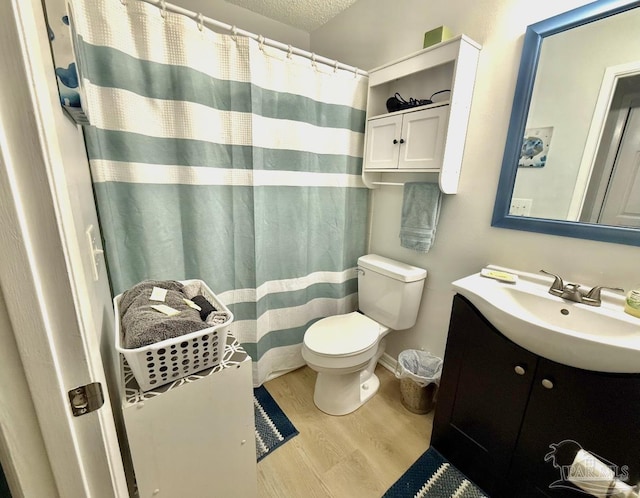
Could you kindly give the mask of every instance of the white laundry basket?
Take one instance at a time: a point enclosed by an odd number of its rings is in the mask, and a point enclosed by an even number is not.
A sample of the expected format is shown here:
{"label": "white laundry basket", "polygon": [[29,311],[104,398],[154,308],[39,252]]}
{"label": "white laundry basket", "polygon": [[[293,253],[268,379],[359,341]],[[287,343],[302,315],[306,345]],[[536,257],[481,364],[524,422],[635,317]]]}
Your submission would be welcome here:
{"label": "white laundry basket", "polygon": [[141,389],[147,391],[219,364],[223,358],[229,326],[233,321],[233,315],[202,280],[187,280],[179,282],[198,291],[189,298],[201,294],[219,311],[225,311],[228,315],[228,319],[224,323],[212,325],[211,327],[135,349],[128,349],[123,346],[123,336],[121,328],[119,305],[122,293],[114,298],[115,321],[115,349],[124,356],[132,371]]}

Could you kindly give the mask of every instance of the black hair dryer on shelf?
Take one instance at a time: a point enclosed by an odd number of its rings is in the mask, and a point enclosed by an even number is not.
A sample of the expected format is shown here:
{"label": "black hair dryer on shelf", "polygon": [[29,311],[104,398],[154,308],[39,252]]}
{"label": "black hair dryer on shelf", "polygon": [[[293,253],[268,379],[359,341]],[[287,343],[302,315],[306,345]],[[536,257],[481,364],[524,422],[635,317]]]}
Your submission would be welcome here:
{"label": "black hair dryer on shelf", "polygon": [[397,92],[391,97],[386,101],[387,112],[394,112],[411,108],[416,107],[427,105],[434,103],[432,99],[435,95],[446,92],[451,92],[447,89],[436,92],[428,99],[417,99],[411,98],[407,101]]}

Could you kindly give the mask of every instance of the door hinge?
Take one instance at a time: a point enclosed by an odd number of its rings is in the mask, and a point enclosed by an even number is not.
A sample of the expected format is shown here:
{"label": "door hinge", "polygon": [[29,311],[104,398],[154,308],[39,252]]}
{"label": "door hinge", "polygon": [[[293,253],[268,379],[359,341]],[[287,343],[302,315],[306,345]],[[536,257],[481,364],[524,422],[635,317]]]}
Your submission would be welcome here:
{"label": "door hinge", "polygon": [[73,416],[80,416],[94,411],[100,408],[104,403],[103,389],[100,383],[97,382],[78,387],[69,391],[68,394],[72,410]]}

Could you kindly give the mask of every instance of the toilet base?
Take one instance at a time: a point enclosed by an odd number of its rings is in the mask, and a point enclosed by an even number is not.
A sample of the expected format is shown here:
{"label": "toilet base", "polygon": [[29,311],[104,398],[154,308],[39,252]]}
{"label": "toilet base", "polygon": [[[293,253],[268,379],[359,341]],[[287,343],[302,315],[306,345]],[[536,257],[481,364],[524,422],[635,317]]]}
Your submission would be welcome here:
{"label": "toilet base", "polygon": [[318,409],[330,415],[346,415],[356,410],[369,400],[378,391],[380,384],[378,377],[366,368],[364,371],[336,375],[331,373],[318,372],[314,392],[314,402]]}

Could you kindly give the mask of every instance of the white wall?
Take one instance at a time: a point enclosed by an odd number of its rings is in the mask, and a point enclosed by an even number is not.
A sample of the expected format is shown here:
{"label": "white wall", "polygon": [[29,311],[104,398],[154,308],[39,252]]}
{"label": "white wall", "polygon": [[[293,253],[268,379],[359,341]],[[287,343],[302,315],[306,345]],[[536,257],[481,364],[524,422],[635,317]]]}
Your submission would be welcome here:
{"label": "white wall", "polygon": [[534,8],[529,0],[479,0],[473,3],[462,0],[399,0],[391,4],[383,0],[360,0],[349,9],[312,33],[310,50],[368,70],[422,48],[423,33],[441,25],[448,25],[455,34],[463,33],[482,44],[458,195],[445,196],[434,248],[426,255],[400,248],[398,237],[402,191],[389,187],[375,190],[371,247],[372,252],[424,267],[429,273],[418,321],[413,329],[389,334],[387,352],[393,357],[405,348],[423,348],[440,355],[444,352],[453,292],[450,283],[457,278],[476,272],[488,262],[534,272],[542,268],[560,274],[568,280],[590,285],[597,284],[630,287],[640,281],[640,270],[637,264],[640,248],[606,243],[494,228],[490,224],[512,103],[524,33],[527,25],[588,3],[583,0],[569,0],[536,3]]}

